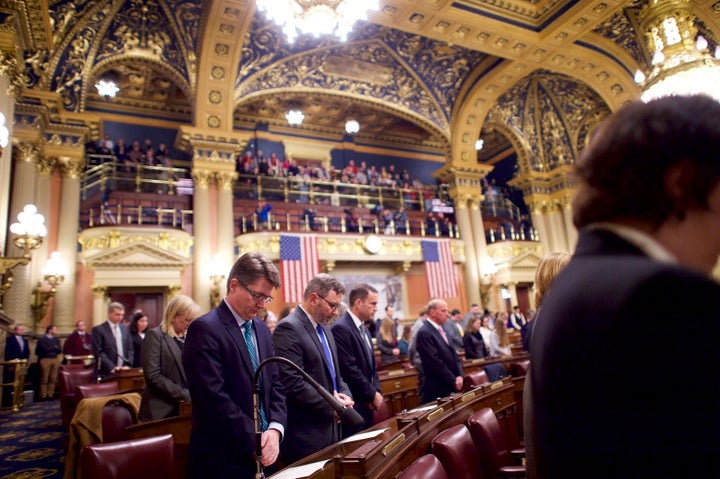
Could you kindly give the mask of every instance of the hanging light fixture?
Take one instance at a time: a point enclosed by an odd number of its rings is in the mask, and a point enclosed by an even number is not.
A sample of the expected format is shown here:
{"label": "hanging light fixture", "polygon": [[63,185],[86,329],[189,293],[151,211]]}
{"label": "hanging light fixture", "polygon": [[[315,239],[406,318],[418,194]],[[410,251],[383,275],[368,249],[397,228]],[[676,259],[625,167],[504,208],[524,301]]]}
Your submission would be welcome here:
{"label": "hanging light fixture", "polygon": [[102,76],[95,85],[99,95],[100,95],[107,99],[115,97],[120,90],[118,83],[119,80],[118,75],[115,71],[110,71],[103,74]]}
{"label": "hanging light fixture", "polygon": [[332,34],[344,42],[356,21],[367,19],[367,11],[378,9],[378,0],[256,0],[257,7],[260,11],[265,13],[268,18],[282,27],[289,43],[293,43],[299,34],[313,34],[316,38],[321,35]]}
{"label": "hanging light fixture", "polygon": [[291,109],[286,113],[285,117],[288,122],[291,126],[297,126],[301,124],[304,118],[304,115],[301,110],[297,109]]}
{"label": "hanging light fixture", "polygon": [[694,23],[690,0],[651,0],[640,12],[641,30],[645,35],[649,50],[653,52],[652,69],[647,75],[639,69],[635,75],[635,80],[643,89],[642,100],[647,101],[666,96],[679,95],[706,94],[720,101],[720,62],[716,51],[715,58],[709,53],[707,41],[701,36],[697,36],[697,28]]}
{"label": "hanging light fixture", "polygon": [[353,135],[358,133],[360,128],[360,125],[358,121],[351,119],[346,122],[345,127],[346,132],[350,135]]}

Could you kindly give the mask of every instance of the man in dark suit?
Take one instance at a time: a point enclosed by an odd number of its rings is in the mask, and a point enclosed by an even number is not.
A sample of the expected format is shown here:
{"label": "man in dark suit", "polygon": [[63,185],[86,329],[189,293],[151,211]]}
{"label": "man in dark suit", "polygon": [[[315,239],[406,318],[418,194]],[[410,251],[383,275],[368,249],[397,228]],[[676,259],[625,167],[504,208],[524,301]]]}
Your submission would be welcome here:
{"label": "man in dark suit", "polygon": [[[526,430],[529,477],[560,479],[573,478],[635,478],[720,477],[720,465],[706,458],[720,447],[720,410],[714,400],[716,385],[714,379],[720,366],[720,318],[715,311],[720,292],[720,286],[709,278],[720,252],[720,103],[706,97],[671,97],[644,103],[636,102],[621,109],[599,125],[576,165],[578,189],[573,205],[575,225],[581,230],[577,247],[567,267],[558,275],[544,300],[532,334],[529,392],[532,397]],[[678,339],[678,328],[692,333],[688,340]]]}
{"label": "man in dark suit", "polygon": [[[270,330],[256,315],[272,300],[273,289],[280,287],[280,276],[274,264],[260,253],[246,253],[237,260],[229,273],[226,297],[216,308],[192,322],[187,333],[182,358],[192,400],[192,429],[190,441],[187,472],[188,479],[210,479],[231,477],[241,479],[252,479],[258,471],[256,460],[255,424],[256,411],[253,405],[253,377],[261,361],[274,355]],[[261,370],[259,381],[260,391],[258,404],[259,428],[261,432],[261,463],[266,467],[273,465],[278,458],[280,440],[285,432],[286,418],[285,397],[275,363],[270,363]]]}
{"label": "man in dark suit", "polygon": [[343,436],[347,437],[355,433],[372,426],[374,412],[382,406],[383,398],[380,387],[372,341],[364,324],[365,321],[372,320],[377,310],[378,294],[375,288],[367,284],[359,284],[352,289],[349,295],[349,310],[333,324],[331,329],[337,345],[337,350],[341,373],[349,388],[355,403],[354,408],[365,420],[364,425],[355,430],[343,427]]}
{"label": "man in dark suit", "polygon": [[[347,407],[354,405],[349,389],[342,378],[334,337],[329,326],[336,317],[345,291],[343,286],[336,278],[324,273],[313,278],[305,288],[303,300],[288,317],[279,322],[273,335],[273,339],[277,355],[287,358],[301,368]],[[297,371],[285,365],[281,365],[281,377],[287,397],[288,429],[282,447],[283,463],[290,464],[341,439],[340,426],[337,422],[333,409]]]}
{"label": "man in dark suit", "polygon": [[131,335],[129,328],[122,323],[125,311],[124,306],[118,302],[111,302],[108,306],[108,320],[93,328],[91,336],[92,352],[96,359],[99,376],[104,378],[120,370],[126,370],[131,368],[134,355],[134,350]]}
{"label": "man in dark suit", "polygon": [[[14,327],[14,334],[6,337],[4,360],[7,361],[15,359],[23,359],[28,360],[30,352],[28,341],[23,335],[25,334],[25,329],[24,325],[19,324]],[[7,386],[3,388],[2,401],[2,407],[10,407],[12,403],[13,386]],[[5,365],[3,372],[3,382],[8,383],[13,382],[15,370],[13,365]]]}
{"label": "man in dark suit", "polygon": [[461,390],[463,382],[463,374],[462,365],[454,348],[443,329],[443,325],[448,321],[449,315],[447,304],[443,299],[433,299],[428,304],[428,318],[418,332],[416,339],[416,350],[421,360],[424,377],[422,396],[422,402],[426,403]]}

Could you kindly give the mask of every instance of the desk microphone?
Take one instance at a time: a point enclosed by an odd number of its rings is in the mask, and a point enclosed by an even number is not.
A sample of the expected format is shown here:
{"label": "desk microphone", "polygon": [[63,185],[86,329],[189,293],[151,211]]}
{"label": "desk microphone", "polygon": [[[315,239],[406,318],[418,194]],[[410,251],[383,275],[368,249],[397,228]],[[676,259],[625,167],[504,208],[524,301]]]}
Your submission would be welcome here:
{"label": "desk microphone", "polygon": [[304,380],[312,386],[320,395],[335,411],[342,424],[356,428],[364,423],[364,419],[354,408],[345,406],[327,390],[301,368],[293,362],[286,358],[277,356],[272,356],[262,361],[258,366],[253,377],[254,394],[253,395],[255,414],[256,448],[258,471],[255,479],[261,479],[265,477],[262,471],[261,454],[262,456],[259,408],[259,380],[261,370],[268,364],[274,362],[279,362],[290,367],[300,374]]}

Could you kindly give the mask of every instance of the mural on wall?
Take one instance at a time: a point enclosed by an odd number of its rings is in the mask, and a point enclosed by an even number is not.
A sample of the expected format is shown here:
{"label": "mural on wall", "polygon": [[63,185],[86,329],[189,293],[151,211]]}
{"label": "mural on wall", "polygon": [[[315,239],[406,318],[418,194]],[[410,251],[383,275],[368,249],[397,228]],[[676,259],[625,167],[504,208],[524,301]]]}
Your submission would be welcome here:
{"label": "mural on wall", "polygon": [[383,318],[386,305],[392,306],[395,310],[394,317],[399,318],[404,318],[403,306],[402,283],[401,276],[376,274],[372,275],[366,275],[358,274],[356,275],[333,275],[346,287],[346,293],[343,298],[343,303],[347,304],[350,292],[354,286],[362,283],[366,283],[374,287],[378,292],[378,308],[374,320]]}

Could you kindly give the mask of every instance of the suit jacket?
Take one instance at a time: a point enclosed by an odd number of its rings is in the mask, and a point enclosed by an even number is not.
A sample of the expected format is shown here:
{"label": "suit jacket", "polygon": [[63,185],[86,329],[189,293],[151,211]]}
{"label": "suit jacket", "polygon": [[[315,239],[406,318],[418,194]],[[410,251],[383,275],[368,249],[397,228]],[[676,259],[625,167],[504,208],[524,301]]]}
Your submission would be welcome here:
{"label": "suit jacket", "polygon": [[91,345],[91,334],[87,331],[82,337],[76,329],[67,338],[63,346],[63,355],[82,356],[92,354]]}
{"label": "suit jacket", "polygon": [[[687,269],[648,258],[636,247],[607,230],[582,231],[575,254],[565,270],[556,278],[543,302],[542,311],[533,322],[530,383],[535,429],[525,433],[534,454],[527,459],[536,477],[558,479],[581,476],[585,478],[688,477],[720,477],[720,465],[707,459],[707,454],[720,448],[720,410],[711,398],[716,397],[714,379],[720,366],[720,349],[716,346],[720,331],[720,315],[717,311],[720,285],[704,276]],[[686,341],[677,341],[678,328],[692,333],[691,348]],[[687,404],[688,393],[698,400]],[[638,335],[636,325],[644,325]],[[678,381],[685,387],[673,387]]]}
{"label": "suit jacket", "polygon": [[20,348],[20,345],[13,333],[6,338],[5,351],[4,360],[21,359],[29,359],[30,352],[28,340],[24,337],[22,337],[23,345],[22,351]]}
{"label": "suit jacket", "polygon": [[141,364],[145,380],[145,387],[143,391],[139,417],[141,421],[156,420],[179,415],[179,401],[189,401],[190,397],[185,373],[182,363],[182,351],[174,339],[168,334],[162,332],[161,327],[147,330],[142,346],[142,360]]}
{"label": "suit jacket", "polygon": [[[98,372],[101,377],[106,377],[110,375],[113,368],[117,366],[118,353],[114,336],[111,327],[107,321],[106,321],[92,329],[91,339],[93,355],[96,357]],[[132,367],[134,351],[130,335],[130,329],[120,322],[120,328],[121,336],[124,352],[122,359],[122,366]]]}
{"label": "suit jacket", "polygon": [[460,323],[455,323],[452,319],[448,319],[448,321],[442,326],[451,344],[456,350],[464,347],[463,341],[463,337],[458,329],[458,324]]}
{"label": "suit jacket", "polygon": [[142,336],[138,333],[131,331],[131,338],[133,345],[133,349],[134,351],[132,360],[133,366],[131,366],[136,368],[142,367],[142,358],[143,344],[144,340]]}
{"label": "suit jacket", "polygon": [[422,394],[422,402],[426,403],[455,392],[455,378],[463,375],[462,366],[458,356],[454,348],[446,343],[441,335],[434,325],[427,320],[418,332],[416,339],[416,349],[422,363],[424,378]]}
{"label": "suit jacket", "polygon": [[[182,355],[182,361],[188,383],[192,405],[192,429],[189,448],[187,477],[204,479],[234,477],[242,479],[253,478],[256,471],[255,454],[255,435],[253,397],[253,368],[242,331],[225,300],[219,306],[192,322],[189,327]],[[278,376],[278,369],[275,363],[270,363],[261,370],[260,379],[261,387],[260,396],[268,423],[276,422],[285,427],[287,418],[284,392]],[[259,362],[274,355],[270,331],[262,321],[256,318],[252,320]]]}
{"label": "suit jacket", "polygon": [[372,427],[374,411],[367,406],[374,398],[376,392],[380,392],[380,387],[374,355],[374,351],[368,347],[368,343],[372,345],[367,329],[363,324],[361,333],[359,328],[355,327],[355,323],[349,313],[345,314],[333,324],[331,329],[337,346],[337,351],[342,377],[347,384],[355,402],[354,408],[365,420],[364,426],[357,430],[343,430],[343,435],[347,437],[363,429]]}
{"label": "suit jacket", "polygon": [[[341,439],[340,425],[336,422],[333,409],[301,375],[287,365],[280,365],[281,375],[287,398],[288,428],[281,449],[281,456],[286,464],[294,462]],[[273,335],[273,339],[277,355],[287,358],[301,368],[327,390],[332,392],[333,388],[332,378],[326,362],[324,351],[317,333],[306,313],[298,306],[289,316],[278,323]],[[323,327],[331,353],[335,369],[338,392],[351,395],[349,388],[343,381],[338,359],[336,346],[330,327]]]}

